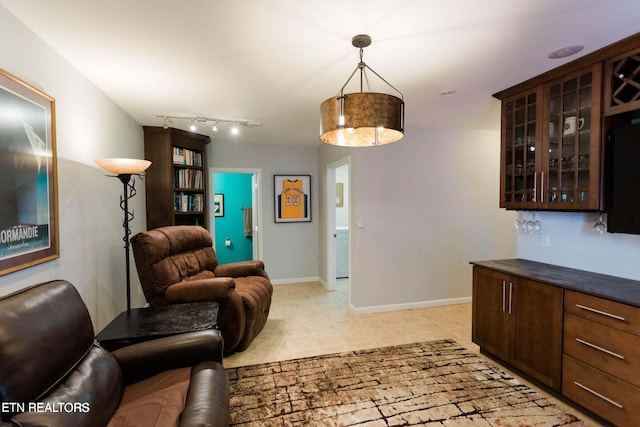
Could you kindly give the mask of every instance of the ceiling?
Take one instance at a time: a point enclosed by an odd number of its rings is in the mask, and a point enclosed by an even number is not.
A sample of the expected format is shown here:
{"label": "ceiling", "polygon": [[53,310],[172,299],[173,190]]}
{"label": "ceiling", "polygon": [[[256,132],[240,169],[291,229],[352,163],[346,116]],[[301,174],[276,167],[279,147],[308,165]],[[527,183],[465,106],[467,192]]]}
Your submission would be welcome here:
{"label": "ceiling", "polygon": [[[164,123],[156,115],[212,117],[261,123],[260,127],[242,128],[237,142],[318,146],[319,108],[321,101],[336,95],[359,61],[358,50],[350,44],[355,34],[369,34],[374,42],[364,50],[364,62],[403,93],[406,105],[406,133],[421,127],[453,126],[497,130],[496,102],[490,95],[576,58],[550,60],[546,55],[559,48],[578,44],[586,46],[580,56],[637,32],[640,7],[638,0],[446,0],[91,0],[0,0],[1,4],[63,56],[140,124],[160,126]],[[215,133],[201,125],[197,132],[211,135],[214,141],[231,139],[225,129]],[[370,75],[371,90],[389,92],[388,88]],[[174,121],[171,126],[187,130],[189,121]],[[347,92],[360,90],[357,85],[347,87]],[[439,95],[444,91],[456,91],[452,96]]]}

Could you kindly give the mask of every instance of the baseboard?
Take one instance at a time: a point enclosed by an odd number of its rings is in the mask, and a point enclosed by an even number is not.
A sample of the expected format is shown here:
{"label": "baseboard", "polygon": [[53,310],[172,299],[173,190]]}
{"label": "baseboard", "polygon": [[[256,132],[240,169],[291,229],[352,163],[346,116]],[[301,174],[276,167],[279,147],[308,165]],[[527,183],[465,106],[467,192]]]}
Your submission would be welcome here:
{"label": "baseboard", "polygon": [[271,279],[271,283],[274,285],[289,284],[297,283],[314,282],[319,282],[323,283],[319,276],[315,276],[313,277],[303,277],[299,278],[283,279],[279,279],[275,280]]}
{"label": "baseboard", "polygon": [[459,304],[470,303],[472,299],[471,297],[464,297],[460,298],[456,298],[428,301],[417,302],[413,303],[395,304],[364,307],[354,307],[351,303],[349,307],[351,312],[358,314],[372,313],[403,310],[412,309],[433,307]]}

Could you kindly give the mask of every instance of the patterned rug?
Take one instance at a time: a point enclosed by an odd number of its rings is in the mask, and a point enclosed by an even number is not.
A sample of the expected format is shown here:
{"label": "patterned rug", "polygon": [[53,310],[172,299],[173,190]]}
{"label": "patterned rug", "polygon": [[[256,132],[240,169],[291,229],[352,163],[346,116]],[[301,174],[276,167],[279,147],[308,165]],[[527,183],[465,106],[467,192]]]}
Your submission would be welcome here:
{"label": "patterned rug", "polygon": [[248,366],[229,369],[231,425],[238,426],[437,426],[584,426],[582,422],[554,405],[534,391],[503,372],[489,365],[478,356],[451,340],[436,341],[350,352]]}

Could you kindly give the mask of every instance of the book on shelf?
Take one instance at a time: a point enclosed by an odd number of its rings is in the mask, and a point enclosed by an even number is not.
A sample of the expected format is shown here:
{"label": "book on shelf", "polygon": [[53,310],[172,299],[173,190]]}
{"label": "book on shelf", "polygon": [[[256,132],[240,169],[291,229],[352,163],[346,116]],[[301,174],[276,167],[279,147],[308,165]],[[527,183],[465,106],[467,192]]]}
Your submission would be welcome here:
{"label": "book on shelf", "polygon": [[174,195],[174,210],[177,212],[204,212],[204,194],[191,194],[183,192],[175,192]]}
{"label": "book on shelf", "polygon": [[177,188],[203,189],[203,170],[183,169],[175,170],[174,182],[174,186]]}
{"label": "book on shelf", "polygon": [[183,148],[179,147],[173,147],[173,164],[178,165],[182,165],[198,167],[202,167],[202,153],[196,151]]}

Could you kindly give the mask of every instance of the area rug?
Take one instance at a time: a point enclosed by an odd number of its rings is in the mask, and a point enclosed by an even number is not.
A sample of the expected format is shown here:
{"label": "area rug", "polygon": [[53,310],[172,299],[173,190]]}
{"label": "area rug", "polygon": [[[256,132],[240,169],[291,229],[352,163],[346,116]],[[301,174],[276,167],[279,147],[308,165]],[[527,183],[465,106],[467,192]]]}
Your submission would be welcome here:
{"label": "area rug", "polygon": [[483,360],[477,355],[451,340],[435,341],[297,359],[228,369],[230,384],[230,416],[232,426],[454,426],[581,426],[585,425],[574,416],[553,405],[539,394]]}

